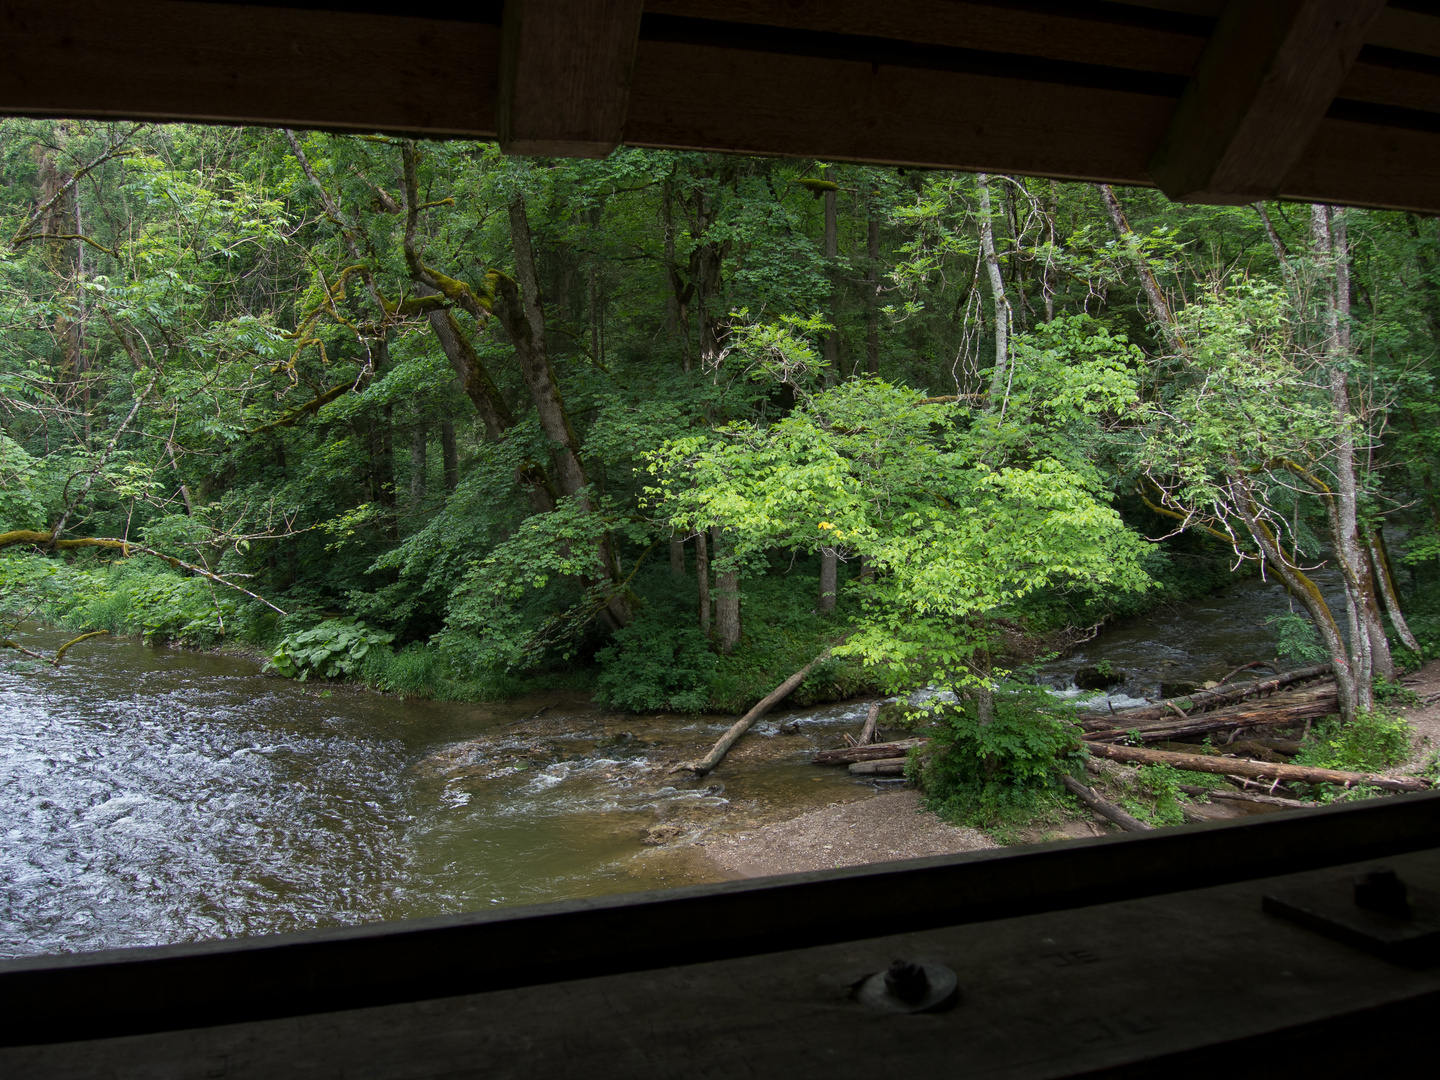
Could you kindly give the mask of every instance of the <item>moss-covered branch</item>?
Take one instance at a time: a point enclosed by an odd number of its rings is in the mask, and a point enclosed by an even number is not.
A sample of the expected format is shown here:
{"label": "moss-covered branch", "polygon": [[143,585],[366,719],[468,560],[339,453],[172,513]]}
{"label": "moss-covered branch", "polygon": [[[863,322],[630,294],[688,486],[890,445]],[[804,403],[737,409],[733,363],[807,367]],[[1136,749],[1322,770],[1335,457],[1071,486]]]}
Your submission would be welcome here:
{"label": "moss-covered branch", "polygon": [[321,407],[337,399],[350,389],[352,384],[347,382],[336,385],[319,394],[313,399],[291,410],[278,419],[246,433],[251,436],[258,435],[282,427],[293,427],[296,422],[306,414],[316,415]]}
{"label": "moss-covered branch", "polygon": [[175,569],[181,569],[216,583],[243,593],[283,616],[286,612],[263,597],[209,570],[168,554],[123,539],[85,537],[54,540],[52,533],[29,530],[15,530],[0,534],[0,549],[26,544],[47,545],[59,550],[74,550],[88,547],[118,550],[127,558],[134,554],[141,554],[162,560]]}

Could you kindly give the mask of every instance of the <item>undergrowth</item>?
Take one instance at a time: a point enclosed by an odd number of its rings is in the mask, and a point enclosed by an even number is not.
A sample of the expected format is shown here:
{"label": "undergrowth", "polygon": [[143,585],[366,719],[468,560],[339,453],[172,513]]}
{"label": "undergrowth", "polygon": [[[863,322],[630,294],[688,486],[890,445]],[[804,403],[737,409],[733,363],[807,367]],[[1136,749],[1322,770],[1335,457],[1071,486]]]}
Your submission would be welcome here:
{"label": "undergrowth", "polygon": [[1411,727],[1406,721],[1382,709],[1359,713],[1355,719],[1347,723],[1333,717],[1321,722],[1306,741],[1295,761],[1300,765],[1357,772],[1376,772],[1398,765],[1409,756],[1411,747]]}
{"label": "undergrowth", "polygon": [[1067,796],[1057,777],[1058,768],[1073,768],[1083,760],[1077,729],[1067,711],[1037,687],[1008,683],[996,691],[994,721],[982,727],[976,719],[973,701],[933,705],[931,739],[922,752],[914,753],[908,771],[923,791],[926,806],[950,822],[995,831],[1003,838],[1020,826],[1061,820],[1068,810]]}

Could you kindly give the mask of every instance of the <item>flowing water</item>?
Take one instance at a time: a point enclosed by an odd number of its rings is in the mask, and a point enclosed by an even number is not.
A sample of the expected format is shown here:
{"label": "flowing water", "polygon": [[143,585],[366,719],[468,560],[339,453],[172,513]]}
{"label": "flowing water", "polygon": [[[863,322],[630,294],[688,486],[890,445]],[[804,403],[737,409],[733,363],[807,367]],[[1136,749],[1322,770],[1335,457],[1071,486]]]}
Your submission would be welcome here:
{"label": "flowing water", "polygon": [[[1189,692],[1210,682],[1219,681],[1245,663],[1275,659],[1277,634],[1270,620],[1292,609],[1286,592],[1279,582],[1249,578],[1208,597],[1165,608],[1107,629],[1071,654],[1041,666],[1038,680],[1056,692],[1096,710],[1119,709]],[[1342,624],[1344,620],[1344,587],[1338,573],[1324,570],[1311,574]],[[1097,667],[1119,681],[1102,692],[1086,692],[1076,687],[1076,674],[1086,667]]]}
{"label": "flowing water", "polygon": [[[402,700],[348,687],[321,688],[266,676],[247,658],[149,648],[130,640],[97,639],[76,647],[61,667],[10,662],[0,676],[0,956],[90,950],[350,924],[714,880],[721,874],[681,841],[713,829],[741,829],[874,792],[841,769],[815,769],[810,755],[860,727],[868,702],[776,714],[743,740],[719,774],[702,780],[670,771],[672,763],[701,754],[734,718],[606,714],[573,693],[538,694],[498,706]],[[1109,694],[1115,702],[1158,695],[1162,684],[1214,680],[1241,663],[1274,655],[1273,634],[1264,621],[1288,606],[1278,586],[1248,580],[1219,597],[1119,625],[1041,673],[1058,692],[1073,695],[1073,673],[1103,660],[1126,676]],[[29,640],[52,649],[62,637],[36,633]]]}
{"label": "flowing water", "polygon": [[[502,705],[438,703],[381,696],[351,687],[320,688],[265,675],[247,658],[148,648],[135,641],[101,639],[75,647],[61,667],[10,663],[0,681],[0,956],[122,947],[385,920],[717,879],[720,872],[644,843],[647,838],[683,839],[716,824],[741,826],[872,793],[841,770],[813,768],[809,756],[864,720],[865,702],[805,712],[791,734],[766,721],[755,744],[768,751],[721,781],[668,772],[671,764],[705,749],[734,718],[602,714],[576,694],[535,695]],[[34,633],[27,640],[52,649],[62,636]]]}

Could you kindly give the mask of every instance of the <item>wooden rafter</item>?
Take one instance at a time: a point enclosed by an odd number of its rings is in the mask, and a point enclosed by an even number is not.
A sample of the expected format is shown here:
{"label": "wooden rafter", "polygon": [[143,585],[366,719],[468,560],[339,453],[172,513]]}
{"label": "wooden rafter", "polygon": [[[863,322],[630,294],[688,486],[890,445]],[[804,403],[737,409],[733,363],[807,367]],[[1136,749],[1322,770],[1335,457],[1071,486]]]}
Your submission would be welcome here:
{"label": "wooden rafter", "polygon": [[1220,19],[1148,169],[1153,180],[1171,199],[1236,205],[1279,196],[1292,169],[1310,144],[1356,60],[1370,28],[1385,6],[1385,0],[1231,0]]}
{"label": "wooden rafter", "polygon": [[[0,114],[196,121],[495,139],[515,153],[600,155],[621,140],[634,146],[794,156],[1151,185],[1151,159],[1170,125],[1173,151],[1183,130],[1175,108],[1197,66],[1222,61],[1221,0],[1013,0],[644,0],[580,0],[438,0],[420,9],[391,0],[258,0],[249,3],[156,0],[0,0],[0,37],[21,43],[0,67]],[[1372,21],[1347,75],[1344,60],[1313,64],[1328,85],[1287,116],[1260,67],[1218,153],[1244,174],[1183,188],[1162,179],[1167,194],[1238,201],[1263,195],[1429,212],[1440,212],[1440,14],[1416,0],[1394,0]],[[1252,0],[1244,11],[1344,9],[1349,57],[1360,30],[1356,11],[1375,9],[1379,0]],[[1297,37],[1271,34],[1270,57],[1297,55]],[[1232,109],[1244,79],[1226,76],[1219,87]],[[519,22],[502,50],[502,12]],[[508,88],[500,104],[503,50]]]}
{"label": "wooden rafter", "polygon": [[502,28],[499,93],[496,121],[500,144],[508,154],[601,157],[614,150],[623,137],[643,0],[506,0]]}

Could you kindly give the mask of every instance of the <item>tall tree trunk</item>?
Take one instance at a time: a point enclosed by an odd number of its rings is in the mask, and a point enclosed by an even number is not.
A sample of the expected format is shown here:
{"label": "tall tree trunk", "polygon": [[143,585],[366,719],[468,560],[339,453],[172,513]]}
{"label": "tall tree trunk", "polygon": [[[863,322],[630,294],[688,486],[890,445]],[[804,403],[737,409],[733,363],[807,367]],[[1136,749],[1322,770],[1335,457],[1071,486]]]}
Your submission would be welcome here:
{"label": "tall tree trunk", "polygon": [[457,441],[453,423],[448,417],[441,421],[441,433],[443,472],[445,485],[448,491],[454,491],[458,486],[459,473]]}
{"label": "tall tree trunk", "polygon": [[420,418],[412,428],[410,452],[410,509],[412,514],[422,507],[425,501],[427,482],[427,461],[428,425]]}
{"label": "tall tree trunk", "polygon": [[1236,503],[1239,514],[1270,568],[1280,577],[1288,592],[1300,602],[1310,616],[1331,659],[1337,683],[1337,698],[1342,718],[1347,721],[1354,719],[1358,710],[1371,707],[1362,696],[1358,673],[1355,669],[1353,651],[1348,649],[1328,604],[1314,582],[1289,559],[1274,534],[1261,518],[1245,482],[1232,479],[1232,485],[1237,491]]}
{"label": "tall tree trunk", "polygon": [[[717,636],[721,651],[725,655],[731,654],[740,637],[741,630],[740,613],[740,598],[738,584],[738,572],[733,568],[715,573],[715,608]],[[719,526],[712,526],[710,531],[713,557],[719,559],[723,557],[722,532]]]}
{"label": "tall tree trunk", "polygon": [[690,293],[679,272],[676,251],[672,181],[667,178],[662,184],[662,220],[665,270],[669,287],[666,292],[666,333],[671,339],[682,338],[682,370],[687,373],[692,369],[691,343],[689,334],[687,305]]}
{"label": "tall tree trunk", "polygon": [[875,376],[879,375],[879,342],[880,288],[879,282],[880,238],[879,220],[872,215],[867,224],[867,250],[868,266],[866,278],[866,301],[867,333],[866,346],[868,375]]}
{"label": "tall tree trunk", "polygon": [[1368,551],[1370,555],[1372,570],[1391,622],[1405,647],[1416,654],[1420,654],[1420,645],[1409,628],[1403,614],[1381,532],[1377,529],[1371,531],[1368,540]]}
{"label": "tall tree trunk", "polygon": [[[503,396],[455,315],[447,308],[429,311],[427,317],[431,330],[455,373],[462,389],[474,405],[483,422],[489,439],[498,440],[505,431],[514,426],[515,420]],[[419,281],[415,287],[421,296],[438,296],[439,291]]]}
{"label": "tall tree trunk", "polygon": [[823,194],[824,214],[824,255],[826,268],[831,280],[828,315],[832,328],[826,333],[823,343],[823,354],[827,366],[825,376],[826,385],[834,385],[838,378],[839,346],[838,316],[839,312],[837,191],[827,190]]}
{"label": "tall tree trunk", "polygon": [[[435,306],[427,312],[427,321],[465,392],[480,415],[489,439],[498,440],[516,424],[512,411],[458,319],[447,306]],[[402,145],[404,209],[406,217],[403,244],[406,265],[421,299],[440,297],[463,304],[473,317],[483,321],[490,314],[455,281],[441,278],[421,261],[416,240],[419,201],[418,180],[419,153],[413,141]],[[559,496],[545,465],[526,460],[517,467],[515,480],[526,492],[537,513],[554,510]],[[445,421],[449,439],[446,461],[447,486],[452,491],[458,482],[458,467],[452,469],[454,445],[453,425]],[[512,303],[501,311],[519,325],[524,323],[513,282],[509,282]],[[543,319],[540,325],[540,349],[544,354]],[[534,277],[533,257],[529,260],[532,282]],[[508,332],[515,332],[502,316]],[[528,250],[528,226],[524,233]]]}
{"label": "tall tree trunk", "polygon": [[[587,317],[589,324],[591,355],[594,362],[603,365],[604,359],[603,330],[603,310],[598,257],[598,253],[590,258],[587,270],[588,297],[587,302]],[[597,205],[592,211],[589,218],[592,234],[598,234],[602,215],[602,209]]]}
{"label": "tall tree trunk", "polygon": [[[571,424],[545,346],[545,327],[529,225],[523,198],[518,197],[509,204],[509,216],[516,267],[516,281],[501,280],[493,308],[510,336],[541,427],[551,444],[553,467],[550,474],[560,495],[580,499],[586,510],[597,509],[587,490],[588,481],[581,461],[579,441]],[[597,570],[615,585],[622,579],[610,536],[603,534],[596,544]],[[603,609],[608,621],[619,628],[628,625],[634,618],[627,599],[617,591]]]}
{"label": "tall tree trunk", "polygon": [[686,564],[684,538],[676,534],[672,534],[669,542],[670,562],[672,572],[678,576],[683,577],[686,571]]}
{"label": "tall tree trunk", "polygon": [[715,311],[721,288],[721,267],[731,241],[718,242],[709,234],[719,215],[717,201],[703,181],[729,169],[722,159],[710,158],[690,189],[688,197],[682,192],[679,201],[687,216],[690,238],[693,244],[688,261],[688,282],[682,282],[677,269],[671,272],[672,287],[676,293],[682,325],[687,325],[687,310],[693,310],[697,327],[698,353],[702,366],[714,363],[719,355],[721,325]]}
{"label": "tall tree trunk", "polygon": [[[1348,370],[1351,358],[1349,256],[1344,211],[1324,205],[1312,206],[1312,243],[1322,279],[1320,287],[1325,319],[1328,380],[1336,438],[1334,448],[1336,487],[1331,514],[1332,543],[1346,581],[1347,593],[1362,641],[1352,642],[1358,656],[1377,675],[1393,679],[1394,670],[1366,554],[1359,535],[1358,512],[1360,489],[1356,462],[1355,429],[1358,419],[1353,412],[1348,387]],[[1365,673],[1357,673],[1361,708],[1371,708],[1369,681],[1361,681]]]}
{"label": "tall tree trunk", "polygon": [[709,558],[706,530],[702,528],[696,533],[696,574],[698,590],[698,619],[701,633],[708,638],[711,625],[711,600]]}
{"label": "tall tree trunk", "polygon": [[1056,247],[1056,218],[1059,206],[1059,183],[1053,179],[1050,183],[1050,196],[1046,203],[1045,218],[1048,249],[1042,274],[1042,285],[1046,323],[1053,322],[1055,315],[1054,255]]}
{"label": "tall tree trunk", "polygon": [[393,442],[393,406],[388,404],[383,407],[380,416],[369,431],[369,441],[372,500],[385,510],[384,519],[384,533],[392,541],[398,539]]}
{"label": "tall tree trunk", "polygon": [[987,174],[979,173],[975,177],[980,206],[978,221],[982,252],[991,290],[994,314],[995,360],[989,391],[991,407],[1003,411],[1004,400],[1008,395],[1010,372],[1009,332],[1012,319],[995,243],[992,219],[992,205]]}
{"label": "tall tree trunk", "polygon": [[[832,327],[825,335],[823,346],[826,365],[825,384],[832,387],[838,379],[839,345],[838,316],[839,312],[837,191],[827,189],[824,193],[824,254],[832,285],[829,301],[829,317]],[[836,604],[838,557],[833,548],[820,548],[821,568],[818,604],[821,611],[832,610]]]}
{"label": "tall tree trunk", "polygon": [[822,548],[820,553],[819,610],[824,611],[834,610],[838,595],[838,556],[832,548]]}
{"label": "tall tree trunk", "polygon": [[1019,184],[1013,182],[1006,185],[1006,197],[1005,202],[1008,223],[1013,241],[1012,250],[1014,254],[1009,261],[1010,278],[1014,285],[1018,302],[1013,307],[1013,317],[1015,325],[1021,334],[1027,333],[1030,328],[1027,282],[1027,266],[1030,260],[1022,256],[1022,236],[1025,224],[1018,204]]}
{"label": "tall tree trunk", "polygon": [[1183,351],[1184,344],[1179,335],[1174,316],[1146,256],[1125,215],[1113,188],[1107,184],[1096,184],[1117,237],[1135,269],[1150,306],[1153,319],[1163,341],[1176,351]]}
{"label": "tall tree trunk", "polygon": [[[85,372],[82,335],[83,296],[79,281],[83,276],[83,243],[51,239],[42,242],[42,261],[54,279],[58,303],[53,325],[55,340],[59,348],[59,362],[55,381],[66,387],[63,398],[65,404],[80,414],[83,444],[88,448],[91,440],[91,419],[89,413],[89,387]],[[51,237],[82,233],[78,188],[72,185],[73,175],[61,169],[56,146],[38,142],[33,150],[39,187],[36,203],[46,208],[36,221],[38,235]],[[68,141],[69,127],[62,122],[53,128],[52,136],[61,148]]]}

